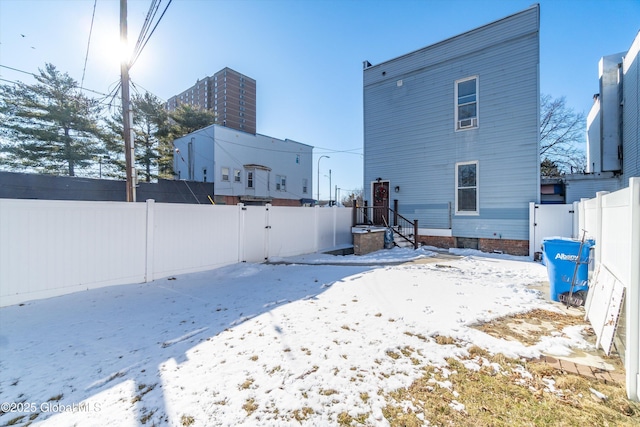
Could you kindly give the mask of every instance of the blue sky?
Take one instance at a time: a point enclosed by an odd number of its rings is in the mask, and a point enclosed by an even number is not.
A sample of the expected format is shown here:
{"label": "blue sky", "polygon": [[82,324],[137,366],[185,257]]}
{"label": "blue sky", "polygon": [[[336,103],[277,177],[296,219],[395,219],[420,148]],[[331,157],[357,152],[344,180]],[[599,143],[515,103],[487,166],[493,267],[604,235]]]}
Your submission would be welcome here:
{"label": "blue sky", "polygon": [[[297,0],[174,0],[131,71],[133,82],[164,100],[190,87],[195,81],[227,66],[257,80],[257,132],[277,138],[288,138],[314,146],[313,189],[317,189],[317,158],[323,154],[331,157],[321,161],[320,180],[321,198],[327,198],[329,191],[328,169],[332,169],[332,185],[347,190],[362,187],[362,61],[367,60],[374,65],[528,8],[533,0]],[[626,51],[640,28],[640,0],[541,0],[541,92],[557,97],[565,96],[570,107],[587,114],[598,88],[598,61],[601,56]],[[0,79],[33,82],[29,75],[6,68],[10,67],[34,73],[48,61],[81,82],[83,73],[94,0],[0,0]],[[119,79],[119,66],[115,52],[119,33],[119,2],[115,0],[98,0],[83,87],[107,93]],[[152,0],[129,0],[129,38],[136,40]]]}

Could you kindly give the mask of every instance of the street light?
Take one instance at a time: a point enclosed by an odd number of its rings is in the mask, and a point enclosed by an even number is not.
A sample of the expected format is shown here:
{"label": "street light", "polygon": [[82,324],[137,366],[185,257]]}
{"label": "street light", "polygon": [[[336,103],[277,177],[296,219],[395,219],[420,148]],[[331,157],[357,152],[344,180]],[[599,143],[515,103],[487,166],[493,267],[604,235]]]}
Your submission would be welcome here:
{"label": "street light", "polygon": [[320,170],[319,168],[320,164],[320,160],[323,158],[330,158],[330,156],[322,155],[324,156],[320,156],[318,160],[317,171],[317,199],[319,204],[320,198]]}

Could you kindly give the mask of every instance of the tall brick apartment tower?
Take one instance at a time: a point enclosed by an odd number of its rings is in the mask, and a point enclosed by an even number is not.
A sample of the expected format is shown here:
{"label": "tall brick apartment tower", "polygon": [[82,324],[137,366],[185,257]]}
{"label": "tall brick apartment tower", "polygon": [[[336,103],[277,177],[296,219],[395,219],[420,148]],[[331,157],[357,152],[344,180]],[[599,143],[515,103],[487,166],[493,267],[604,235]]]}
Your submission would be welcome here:
{"label": "tall brick apartment tower", "polygon": [[254,134],[256,133],[256,84],[255,80],[226,67],[213,75],[197,81],[195,85],[181,93],[172,97],[167,101],[166,108],[170,112],[176,109],[178,105],[185,103],[214,111],[217,116],[217,124]]}

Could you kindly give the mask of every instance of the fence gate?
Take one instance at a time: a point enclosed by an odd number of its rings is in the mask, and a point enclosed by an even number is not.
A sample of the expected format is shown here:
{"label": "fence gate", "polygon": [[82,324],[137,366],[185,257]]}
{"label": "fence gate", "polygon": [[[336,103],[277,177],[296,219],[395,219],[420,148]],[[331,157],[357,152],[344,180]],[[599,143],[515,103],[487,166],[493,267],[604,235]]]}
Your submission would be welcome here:
{"label": "fence gate", "polygon": [[240,238],[242,243],[241,247],[240,262],[255,262],[260,263],[265,261],[268,256],[268,233],[269,229],[268,214],[269,212],[266,206],[242,206],[241,226],[242,234]]}
{"label": "fence gate", "polygon": [[541,245],[543,239],[551,237],[562,237],[571,238],[574,234],[574,218],[575,216],[573,204],[533,204],[533,213],[530,226],[532,230],[533,252],[529,255],[534,255],[534,253],[542,251]]}

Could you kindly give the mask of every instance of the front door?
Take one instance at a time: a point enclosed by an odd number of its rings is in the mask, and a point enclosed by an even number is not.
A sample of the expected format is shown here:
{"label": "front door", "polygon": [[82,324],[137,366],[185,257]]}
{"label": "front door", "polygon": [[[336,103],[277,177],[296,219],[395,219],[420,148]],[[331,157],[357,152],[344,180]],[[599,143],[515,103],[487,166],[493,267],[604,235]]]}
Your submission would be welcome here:
{"label": "front door", "polygon": [[373,221],[374,225],[385,226],[389,225],[389,181],[373,182]]}

